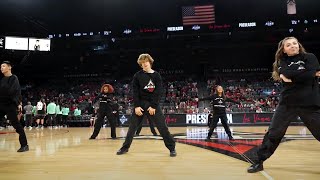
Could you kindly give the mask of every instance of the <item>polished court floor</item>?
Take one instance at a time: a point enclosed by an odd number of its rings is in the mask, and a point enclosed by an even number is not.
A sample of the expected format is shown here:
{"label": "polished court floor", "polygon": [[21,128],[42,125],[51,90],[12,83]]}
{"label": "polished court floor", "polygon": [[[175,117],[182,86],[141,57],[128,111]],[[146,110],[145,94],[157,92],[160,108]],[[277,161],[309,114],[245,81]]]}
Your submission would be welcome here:
{"label": "polished court floor", "polygon": [[116,151],[121,147],[128,128],[117,128],[117,140],[110,139],[110,128],[102,128],[100,134],[96,140],[88,140],[93,130],[92,128],[80,128],[38,129],[26,130],[29,143],[30,151],[23,153],[15,152],[19,148],[18,135],[12,130],[4,129],[0,130],[0,180],[23,179],[41,180],[62,179],[139,179],[222,179],[287,179],[320,179],[320,143],[316,141],[307,129],[303,126],[291,126],[279,147],[273,156],[264,163],[265,171],[253,174],[249,174],[245,171],[255,157],[255,150],[260,143],[267,127],[232,127],[235,140],[229,142],[222,127],[218,127],[217,136],[212,138],[209,142],[204,141],[208,130],[206,127],[169,127],[177,142],[176,148],[178,157],[169,157],[169,153],[160,137],[152,135],[148,127],[144,127],[139,137],[135,137],[132,146],[127,154],[117,156]]}

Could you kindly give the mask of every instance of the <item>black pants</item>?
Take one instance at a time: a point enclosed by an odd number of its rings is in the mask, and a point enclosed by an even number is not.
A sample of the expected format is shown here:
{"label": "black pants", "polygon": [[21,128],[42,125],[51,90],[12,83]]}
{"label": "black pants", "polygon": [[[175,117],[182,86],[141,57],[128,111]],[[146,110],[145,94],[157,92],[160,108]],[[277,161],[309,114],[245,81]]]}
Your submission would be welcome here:
{"label": "black pants", "polygon": [[121,124],[119,116],[119,112],[118,110],[116,114],[115,112],[115,118],[116,116],[115,122],[116,120],[116,126],[119,126],[117,127],[121,126]]}
{"label": "black pants", "polygon": [[48,124],[46,125],[51,126],[56,126],[56,121],[55,114],[48,114],[48,122],[47,120]]}
{"label": "black pants", "polygon": [[32,114],[27,114],[25,115],[26,117],[26,127],[32,126]]}
{"label": "black pants", "polygon": [[129,149],[132,143],[133,138],[135,133],[137,130],[138,126],[141,122],[142,121],[144,116],[146,115],[148,119],[149,119],[155,123],[160,134],[163,138],[165,145],[170,151],[175,150],[175,141],[173,137],[171,135],[165,122],[165,118],[159,105],[156,109],[155,115],[151,116],[147,111],[148,107],[150,107],[149,102],[143,102],[141,107],[142,107],[144,111],[142,116],[137,116],[134,111],[131,117],[129,127],[125,141],[121,149]]}
{"label": "black pants", "polygon": [[18,120],[24,129],[25,125],[26,127],[26,122],[24,118],[24,114],[23,116],[22,112],[17,111],[19,112],[17,112],[18,116]]}
{"label": "black pants", "polygon": [[111,136],[112,138],[116,138],[116,121],[117,119],[116,114],[112,113],[113,110],[112,110],[111,106],[107,105],[104,107],[100,107],[98,111],[97,118],[97,119],[94,126],[94,131],[91,137],[95,138],[97,137],[104,122],[104,120],[105,116],[106,116],[108,120],[111,127]]}
{"label": "black pants", "polygon": [[62,125],[63,125],[67,126],[68,124],[67,125],[68,115],[62,115]]}
{"label": "black pants", "polygon": [[19,135],[19,141],[21,146],[25,146],[28,144],[27,141],[26,135],[23,128],[21,124],[18,120],[17,115],[17,106],[13,104],[9,104],[11,105],[0,105],[0,118],[2,118],[6,115],[7,115],[7,119],[10,120],[11,125],[16,129],[16,131]]}
{"label": "black pants", "polygon": [[221,122],[224,128],[227,135],[230,136],[231,136],[231,132],[228,124],[228,120],[226,114],[227,113],[222,113],[224,114],[213,114],[212,122],[210,124],[210,128],[208,133],[208,137],[209,139],[212,135],[215,128],[216,128],[220,118],[221,120]]}
{"label": "black pants", "polygon": [[274,153],[276,149],[279,145],[286,132],[287,129],[291,121],[295,119],[299,116],[306,126],[317,140],[320,141],[320,108],[316,107],[291,107],[283,105],[279,105],[276,109],[275,113],[273,116],[272,121],[267,132],[264,137],[262,144],[259,148],[257,153],[258,155],[258,161],[264,161],[270,157]]}
{"label": "black pants", "polygon": [[57,114],[56,117],[56,122],[58,126],[62,125],[62,114]]}
{"label": "black pants", "polygon": [[6,127],[6,119],[4,117],[0,117],[0,126],[2,127]]}
{"label": "black pants", "polygon": [[207,125],[209,128],[213,119],[213,115],[211,114],[212,113],[208,114],[208,121]]}
{"label": "black pants", "polygon": [[[154,123],[148,119],[147,120],[147,121],[149,125],[151,131],[153,135],[157,135],[157,133],[154,126]],[[143,121],[141,121],[141,122],[138,126],[136,133],[136,135],[139,135],[142,129],[142,125]]]}

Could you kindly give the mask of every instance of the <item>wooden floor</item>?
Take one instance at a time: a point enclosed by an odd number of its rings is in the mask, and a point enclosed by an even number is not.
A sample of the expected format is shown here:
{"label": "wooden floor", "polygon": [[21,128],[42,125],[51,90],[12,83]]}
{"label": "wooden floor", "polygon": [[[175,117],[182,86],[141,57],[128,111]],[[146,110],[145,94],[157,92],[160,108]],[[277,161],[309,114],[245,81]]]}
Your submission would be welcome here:
{"label": "wooden floor", "polygon": [[[302,126],[289,127],[286,137],[292,140],[281,143],[274,155],[264,163],[265,170],[260,173],[250,174],[246,172],[249,163],[209,149],[190,145],[178,142],[176,148],[178,157],[169,157],[169,152],[165,147],[162,141],[153,136],[148,128],[143,129],[140,137],[135,138],[129,152],[121,156],[117,156],[116,152],[122,145],[127,128],[117,128],[118,139],[114,140],[110,139],[110,128],[102,128],[97,140],[88,140],[92,132],[93,128],[82,128],[38,129],[26,130],[29,143],[30,151],[23,153],[15,152],[19,147],[17,134],[12,130],[4,129],[0,131],[0,180],[7,180],[16,179],[49,180],[54,179],[58,180],[63,179],[140,179],[196,179],[200,180],[209,179],[287,179],[320,179],[320,143],[311,136],[309,131]],[[206,145],[204,139],[207,127],[170,127],[171,134],[176,134],[176,138],[187,139],[192,139]],[[267,127],[232,127],[235,139],[261,139]],[[218,138],[224,139],[223,130],[219,126],[218,131]]]}

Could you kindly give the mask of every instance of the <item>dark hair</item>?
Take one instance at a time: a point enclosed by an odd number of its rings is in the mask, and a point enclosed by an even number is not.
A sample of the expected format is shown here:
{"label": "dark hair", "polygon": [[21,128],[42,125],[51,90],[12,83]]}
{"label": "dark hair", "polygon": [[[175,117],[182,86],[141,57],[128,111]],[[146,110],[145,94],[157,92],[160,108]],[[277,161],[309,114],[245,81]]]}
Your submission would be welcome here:
{"label": "dark hair", "polygon": [[9,61],[4,61],[0,64],[6,64],[10,66],[12,66],[11,62]]}
{"label": "dark hair", "polygon": [[215,94],[219,95],[217,94],[220,94],[218,92],[218,88],[221,87],[222,89],[222,98],[225,99],[226,99],[225,92],[224,94],[224,89],[221,85],[217,85],[215,88]]}

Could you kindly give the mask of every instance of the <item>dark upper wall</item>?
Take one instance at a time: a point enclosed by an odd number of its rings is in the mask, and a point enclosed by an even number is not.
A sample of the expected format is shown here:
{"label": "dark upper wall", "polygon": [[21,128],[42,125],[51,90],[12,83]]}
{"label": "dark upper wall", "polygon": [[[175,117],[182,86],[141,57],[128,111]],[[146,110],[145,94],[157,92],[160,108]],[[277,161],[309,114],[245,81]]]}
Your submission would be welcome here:
{"label": "dark upper wall", "polygon": [[[28,32],[32,33],[39,32],[63,32],[86,31],[95,31],[110,27],[139,26],[163,26],[181,24],[181,6],[204,4],[216,4],[216,23],[230,23],[238,21],[245,21],[273,19],[281,19],[286,18],[286,0],[270,0],[266,1],[248,0],[150,0],[96,0],[92,1],[84,0],[57,0],[53,1],[45,0],[30,0],[26,1],[16,0],[0,0],[0,19],[1,25],[0,34],[11,32]],[[318,7],[320,7],[320,1],[316,0],[296,0],[297,4],[297,9],[299,17],[317,17],[319,14]]]}

